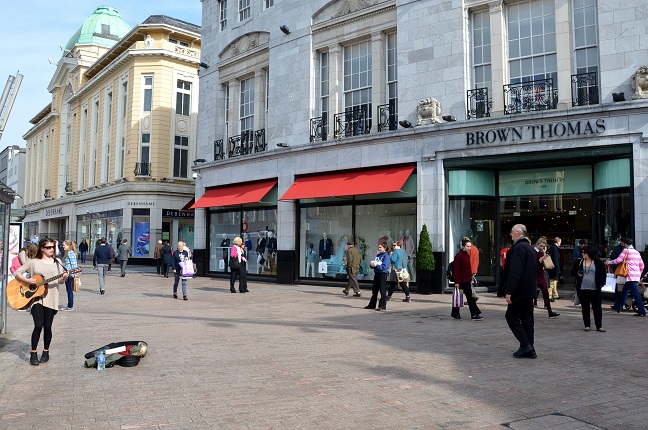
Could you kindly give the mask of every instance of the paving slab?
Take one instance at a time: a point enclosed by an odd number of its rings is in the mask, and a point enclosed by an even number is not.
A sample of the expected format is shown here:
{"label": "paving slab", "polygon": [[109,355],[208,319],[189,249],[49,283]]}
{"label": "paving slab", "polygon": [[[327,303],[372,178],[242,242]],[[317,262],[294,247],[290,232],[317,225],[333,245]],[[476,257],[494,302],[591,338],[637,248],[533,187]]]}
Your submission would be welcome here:
{"label": "paving slab", "polygon": [[[188,281],[188,302],[171,298],[173,279],[162,278],[151,267],[131,266],[123,279],[114,268],[108,275],[106,295],[99,295],[96,272],[84,265],[83,283],[72,312],[60,312],[55,316],[50,362],[36,367],[28,365],[32,319],[28,313],[9,310],[6,335],[0,336],[0,429],[331,429],[622,429],[646,429],[648,391],[646,334],[648,318],[634,318],[630,312],[617,314],[604,307],[603,324],[608,333],[584,332],[580,308],[563,299],[552,304],[561,317],[551,320],[543,309],[535,310],[537,360],[512,358],[517,345],[504,320],[505,302],[493,294],[482,293],[479,303],[485,319],[471,322],[466,306],[461,322],[450,318],[451,295],[412,295],[412,303],[402,303],[402,292],[396,293],[385,313],[365,309],[370,291],[362,290],[363,298],[342,295],[341,288],[252,282],[247,294],[230,294],[228,280],[198,277]],[[145,340],[151,349],[136,368],[114,366],[101,372],[83,367],[85,353],[114,341]]]}

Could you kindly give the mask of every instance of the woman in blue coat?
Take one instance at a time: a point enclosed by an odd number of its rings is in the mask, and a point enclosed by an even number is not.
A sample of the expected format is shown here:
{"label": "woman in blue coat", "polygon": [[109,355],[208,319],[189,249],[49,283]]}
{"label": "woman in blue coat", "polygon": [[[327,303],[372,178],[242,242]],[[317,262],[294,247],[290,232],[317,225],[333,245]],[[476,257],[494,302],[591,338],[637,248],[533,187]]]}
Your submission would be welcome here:
{"label": "woman in blue coat", "polygon": [[[387,251],[388,246],[386,242],[383,242],[378,245],[378,252],[374,260],[370,264],[374,269],[374,275],[372,287],[372,295],[369,304],[364,309],[386,310],[386,305],[387,292],[386,289],[386,281],[390,264],[391,266],[391,261]],[[376,309],[378,291],[380,291],[380,300]]]}

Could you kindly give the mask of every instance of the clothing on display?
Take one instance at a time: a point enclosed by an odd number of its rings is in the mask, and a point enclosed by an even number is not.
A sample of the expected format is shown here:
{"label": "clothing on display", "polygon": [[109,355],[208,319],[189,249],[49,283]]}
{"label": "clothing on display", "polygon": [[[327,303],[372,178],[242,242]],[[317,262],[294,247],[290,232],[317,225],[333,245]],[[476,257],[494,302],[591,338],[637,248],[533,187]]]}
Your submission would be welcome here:
{"label": "clothing on display", "polygon": [[332,253],[333,244],[331,239],[326,237],[325,237],[320,240],[319,247],[319,255],[321,259],[328,259],[331,257]]}

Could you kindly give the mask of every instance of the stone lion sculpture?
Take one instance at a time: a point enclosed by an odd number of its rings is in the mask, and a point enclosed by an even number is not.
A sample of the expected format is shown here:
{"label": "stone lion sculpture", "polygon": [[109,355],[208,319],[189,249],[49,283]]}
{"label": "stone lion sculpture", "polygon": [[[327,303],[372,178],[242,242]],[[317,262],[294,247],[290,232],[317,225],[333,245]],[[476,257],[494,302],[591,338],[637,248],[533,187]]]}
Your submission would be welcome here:
{"label": "stone lion sculpture", "polygon": [[633,99],[648,98],[648,66],[641,66],[633,75],[631,79],[631,85],[634,90]]}
{"label": "stone lion sculpture", "polygon": [[432,97],[428,97],[420,101],[417,106],[417,115],[418,113],[417,125],[439,123],[441,122],[440,116],[441,112],[441,106],[439,101]]}

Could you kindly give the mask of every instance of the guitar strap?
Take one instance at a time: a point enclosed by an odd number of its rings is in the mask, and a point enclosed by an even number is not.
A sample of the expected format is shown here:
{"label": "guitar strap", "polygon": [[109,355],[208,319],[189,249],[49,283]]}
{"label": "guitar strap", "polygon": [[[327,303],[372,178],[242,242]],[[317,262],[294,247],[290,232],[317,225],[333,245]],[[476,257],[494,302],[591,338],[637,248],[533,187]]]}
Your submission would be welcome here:
{"label": "guitar strap", "polygon": [[[61,267],[62,268],[64,272],[68,272],[68,271],[62,264],[59,259],[55,257],[54,259],[57,265]],[[61,273],[59,269],[59,274]]]}

